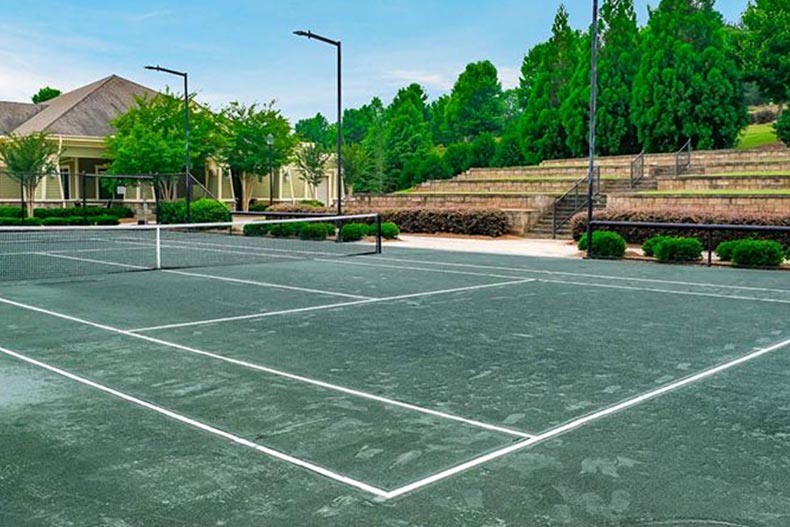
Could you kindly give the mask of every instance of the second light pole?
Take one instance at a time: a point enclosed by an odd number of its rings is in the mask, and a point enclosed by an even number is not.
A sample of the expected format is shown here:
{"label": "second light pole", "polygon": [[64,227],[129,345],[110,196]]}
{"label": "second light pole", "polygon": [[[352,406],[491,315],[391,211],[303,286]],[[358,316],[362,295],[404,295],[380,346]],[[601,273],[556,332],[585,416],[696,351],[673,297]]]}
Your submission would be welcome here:
{"label": "second light pole", "polygon": [[266,142],[268,149],[268,158],[269,180],[269,206],[272,206],[274,202],[274,184],[273,161],[273,155],[274,137],[270,132],[266,137]]}
{"label": "second light pole", "polygon": [[188,73],[162,67],[158,65],[156,66],[145,66],[145,69],[155,71],[167,73],[173,75],[182,77],[184,84],[184,97],[185,111],[184,115],[185,123],[185,176],[186,198],[186,223],[189,223],[191,218],[190,205],[192,194],[191,167],[190,146],[189,109]]}
{"label": "second light pole", "polygon": [[337,165],[337,179],[336,183],[337,203],[337,214],[342,216],[342,196],[343,192],[342,175],[342,48],[341,41],[327,38],[309,31],[300,31],[294,31],[295,35],[317,40],[336,47],[337,53],[337,137],[336,153]]}

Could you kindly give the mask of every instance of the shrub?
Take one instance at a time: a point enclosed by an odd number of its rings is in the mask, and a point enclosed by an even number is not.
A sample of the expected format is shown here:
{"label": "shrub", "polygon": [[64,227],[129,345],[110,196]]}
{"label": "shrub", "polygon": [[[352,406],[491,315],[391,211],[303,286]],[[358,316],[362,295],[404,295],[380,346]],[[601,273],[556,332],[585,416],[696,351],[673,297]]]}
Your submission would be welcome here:
{"label": "shrub", "polygon": [[729,241],[721,242],[717,247],[715,251],[717,255],[721,261],[731,261],[733,252],[736,246],[744,240],[731,240]]}
{"label": "shrub", "polygon": [[302,205],[313,208],[322,208],[326,207],[324,203],[318,200],[303,200],[299,202]]}
{"label": "shrub", "polygon": [[778,114],[776,110],[769,108],[764,108],[750,114],[750,120],[751,124],[764,124],[771,123],[777,120]]}
{"label": "shrub", "polygon": [[655,257],[660,262],[686,262],[700,260],[702,256],[703,247],[701,242],[695,238],[681,237],[666,237],[660,243],[655,246]]}
{"label": "shrub", "polygon": [[[593,231],[592,240],[593,258],[607,258],[618,259],[624,257],[626,246],[626,242],[619,234],[609,231]],[[587,237],[585,233],[578,243],[578,248],[583,251],[587,251]]]}
{"label": "shrub", "polygon": [[300,230],[299,235],[300,239],[305,240],[325,240],[328,233],[325,224],[317,223],[306,223]]}
{"label": "shrub", "polygon": [[[790,214],[769,214],[693,211],[672,209],[647,211],[631,209],[607,209],[595,212],[595,220],[705,224],[766,225],[790,226]],[[607,229],[618,233],[625,238],[628,243],[640,244],[653,236],[675,236],[680,232],[676,229],[643,228],[637,227],[607,227]],[[742,238],[745,235],[741,232],[729,231],[719,231],[689,230],[683,232],[683,236],[694,237],[705,242],[711,236],[711,248],[715,248],[720,242]],[[790,245],[790,233],[753,232],[748,235],[755,239],[773,239],[786,247]],[[571,222],[574,237],[577,241],[586,230],[586,213],[575,215]]]}
{"label": "shrub", "polygon": [[672,237],[664,236],[655,236],[646,240],[642,245],[642,249],[645,255],[645,256],[652,257],[655,255],[655,249],[662,241]]}
{"label": "shrub", "polygon": [[400,231],[398,227],[395,223],[391,222],[385,222],[381,224],[381,233],[383,238],[388,239],[395,239],[399,237]]}
{"label": "shrub", "polygon": [[5,218],[19,218],[24,216],[25,214],[19,206],[0,206],[0,217]]}
{"label": "shrub", "polygon": [[86,207],[76,206],[78,207],[54,208],[38,208],[34,210],[34,216],[41,219],[58,217],[59,218],[84,217],[111,216],[118,218],[130,218],[134,217],[134,212],[131,208],[124,206],[103,207],[91,206]]}
{"label": "shrub", "polygon": [[185,222],[186,212],[186,204],[184,200],[178,200],[176,201],[167,202],[163,201],[158,204],[158,219],[161,224],[176,224]]}
{"label": "shrub", "polygon": [[737,243],[732,252],[732,260],[735,265],[745,267],[774,267],[779,265],[783,262],[785,255],[780,244],[777,242],[769,240],[759,240],[745,239]]}
{"label": "shrub", "polygon": [[265,203],[256,203],[254,204],[249,206],[249,211],[252,212],[265,212],[269,207],[269,205]]}
{"label": "shrub", "polygon": [[790,110],[786,109],[781,115],[775,124],[774,127],[778,137],[784,144],[790,146]]}
{"label": "shrub", "polygon": [[221,223],[231,221],[231,214],[229,209],[225,204],[210,198],[201,198],[191,203],[190,210],[190,223]]}
{"label": "shrub", "polygon": [[111,215],[101,215],[103,216],[98,216],[91,218],[91,223],[98,225],[119,225],[119,218],[115,216]]}
{"label": "shrub", "polygon": [[38,218],[26,218],[4,217],[0,217],[0,226],[37,226],[41,225],[42,220]]}
{"label": "shrub", "polygon": [[342,241],[347,242],[357,241],[362,239],[366,236],[367,232],[367,225],[360,223],[349,223],[344,225],[341,230],[341,235]]}
{"label": "shrub", "polygon": [[265,223],[250,223],[244,225],[243,230],[243,234],[246,236],[263,236],[269,233],[270,224]]}

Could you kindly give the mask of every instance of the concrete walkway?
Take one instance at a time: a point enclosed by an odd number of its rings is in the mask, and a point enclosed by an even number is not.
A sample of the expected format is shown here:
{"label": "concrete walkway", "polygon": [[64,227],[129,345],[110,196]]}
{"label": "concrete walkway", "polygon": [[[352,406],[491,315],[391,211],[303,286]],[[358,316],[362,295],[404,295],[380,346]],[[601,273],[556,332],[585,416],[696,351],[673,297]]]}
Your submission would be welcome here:
{"label": "concrete walkway", "polygon": [[582,256],[573,242],[568,240],[552,240],[530,239],[511,237],[497,239],[466,237],[447,237],[411,234],[401,234],[398,241],[390,242],[386,246],[396,247],[445,250],[469,252],[481,252],[499,254],[575,258]]}

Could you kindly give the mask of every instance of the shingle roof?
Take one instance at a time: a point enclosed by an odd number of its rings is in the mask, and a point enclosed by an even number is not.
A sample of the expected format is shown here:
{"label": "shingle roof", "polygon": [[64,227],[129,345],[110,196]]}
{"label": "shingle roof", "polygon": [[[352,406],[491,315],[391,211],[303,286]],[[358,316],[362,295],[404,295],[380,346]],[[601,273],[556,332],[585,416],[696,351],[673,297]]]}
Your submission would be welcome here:
{"label": "shingle roof", "polygon": [[6,134],[12,131],[26,121],[30,119],[39,112],[43,110],[46,106],[29,103],[7,102],[0,101],[0,134]]}
{"label": "shingle roof", "polygon": [[146,87],[115,75],[105,78],[72,91],[37,106],[43,107],[14,129],[13,133],[22,135],[34,132],[47,131],[54,134],[96,137],[104,137],[114,132],[109,122],[135,105],[135,98],[143,96],[153,97],[157,92]]}

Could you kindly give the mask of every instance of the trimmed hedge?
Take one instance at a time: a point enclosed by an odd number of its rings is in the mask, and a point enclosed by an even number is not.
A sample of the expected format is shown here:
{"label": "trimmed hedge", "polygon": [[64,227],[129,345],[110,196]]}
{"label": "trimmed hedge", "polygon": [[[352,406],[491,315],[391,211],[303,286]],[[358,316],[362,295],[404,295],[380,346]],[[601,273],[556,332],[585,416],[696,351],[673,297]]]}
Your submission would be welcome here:
{"label": "trimmed hedge", "polygon": [[646,256],[651,257],[655,256],[655,249],[658,244],[667,239],[672,237],[664,236],[655,236],[648,239],[643,243],[641,248]]}
{"label": "trimmed hedge", "polygon": [[26,218],[4,217],[0,217],[0,226],[38,226],[42,224],[42,220],[38,218]]}
{"label": "trimmed hedge", "polygon": [[[611,231],[594,231],[592,237],[593,258],[610,259],[619,259],[624,256],[626,248],[626,241],[618,234]],[[578,249],[582,251],[586,251],[588,246],[586,232],[578,242]]]}
{"label": "trimmed hedge", "polygon": [[687,262],[696,261],[702,259],[702,255],[703,247],[701,242],[695,238],[683,237],[664,237],[660,242],[655,245],[655,257],[660,262]]}
{"label": "trimmed hedge", "polygon": [[347,242],[358,241],[363,239],[367,235],[368,227],[366,224],[360,223],[349,223],[344,225],[341,230],[341,235],[342,241]]}
{"label": "trimmed hedge", "polygon": [[0,206],[0,218],[16,218],[23,217],[25,214],[19,206]]}
{"label": "trimmed hedge", "polygon": [[328,230],[326,224],[316,223],[308,223],[303,225],[299,232],[300,239],[305,240],[325,240],[328,234]]}
{"label": "trimmed hedge", "polygon": [[734,247],[732,251],[732,261],[734,265],[742,267],[775,267],[781,265],[785,258],[785,254],[781,245],[777,242],[769,240],[761,240],[745,239],[739,241]]}
{"label": "trimmed hedge", "polygon": [[733,252],[736,246],[744,240],[729,240],[731,241],[722,242],[718,245],[715,251],[717,255],[721,261],[731,261]]}
{"label": "trimmed hedge", "polygon": [[48,218],[68,218],[80,216],[86,217],[111,216],[117,218],[134,218],[134,212],[131,208],[124,206],[103,207],[91,206],[83,208],[79,207],[55,208],[38,208],[34,210],[34,216],[41,219]]}
{"label": "trimmed hedge", "polygon": [[[641,211],[629,209],[608,209],[594,212],[595,220],[682,223],[752,225],[765,225],[790,226],[790,214],[784,215],[688,211],[677,210],[651,211]],[[696,238],[706,243],[708,235],[708,231],[698,230],[681,231],[676,229],[651,229],[628,227],[607,227],[607,229],[618,233],[625,238],[628,243],[641,244],[650,238],[657,236],[674,236],[681,235]],[[790,247],[790,233],[753,232],[748,235],[753,238],[775,240],[785,247]],[[722,242],[742,238],[745,233],[734,231],[714,231],[710,233],[712,237],[712,249]],[[586,213],[575,215],[571,222],[574,239],[578,240],[586,230]]]}
{"label": "trimmed hedge", "polygon": [[[222,223],[231,221],[231,214],[230,210],[226,205],[211,198],[201,198],[191,203],[190,208],[190,223]],[[186,222],[186,202],[183,200],[159,203],[159,219],[162,224],[177,224]]]}

